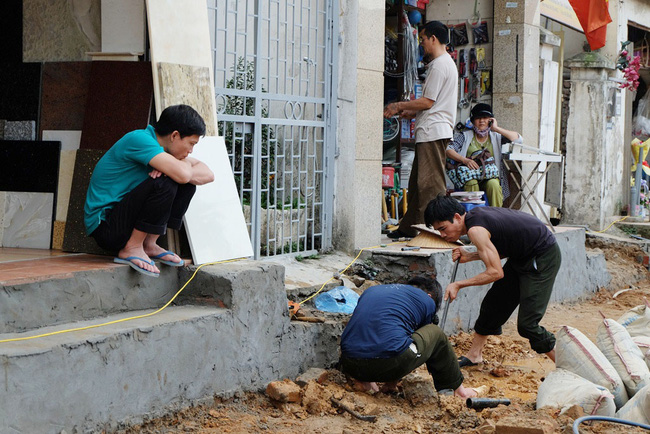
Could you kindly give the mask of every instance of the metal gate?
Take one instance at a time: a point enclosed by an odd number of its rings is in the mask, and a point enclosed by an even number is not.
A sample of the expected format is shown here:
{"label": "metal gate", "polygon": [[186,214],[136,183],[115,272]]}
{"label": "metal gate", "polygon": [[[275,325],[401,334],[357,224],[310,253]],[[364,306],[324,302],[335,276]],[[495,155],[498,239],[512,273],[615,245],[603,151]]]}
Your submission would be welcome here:
{"label": "metal gate", "polygon": [[338,41],[338,0],[208,0],[212,41],[218,126],[220,135],[224,136],[256,258],[285,254],[308,254],[331,247],[333,195],[333,162],[336,132],[335,125],[337,53]]}

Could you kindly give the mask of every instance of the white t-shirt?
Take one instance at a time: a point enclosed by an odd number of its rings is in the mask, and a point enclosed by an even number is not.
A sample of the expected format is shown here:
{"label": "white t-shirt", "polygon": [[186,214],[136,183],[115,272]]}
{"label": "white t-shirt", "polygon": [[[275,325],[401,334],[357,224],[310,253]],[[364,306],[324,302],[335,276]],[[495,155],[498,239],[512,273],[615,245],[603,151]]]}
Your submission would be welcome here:
{"label": "white t-shirt", "polygon": [[435,101],[430,109],[417,112],[415,126],[416,143],[433,141],[443,139],[451,139],[453,135],[453,129],[456,122],[456,118],[458,91],[458,74],[455,62],[447,52],[429,62],[427,76],[424,83],[422,96]]}

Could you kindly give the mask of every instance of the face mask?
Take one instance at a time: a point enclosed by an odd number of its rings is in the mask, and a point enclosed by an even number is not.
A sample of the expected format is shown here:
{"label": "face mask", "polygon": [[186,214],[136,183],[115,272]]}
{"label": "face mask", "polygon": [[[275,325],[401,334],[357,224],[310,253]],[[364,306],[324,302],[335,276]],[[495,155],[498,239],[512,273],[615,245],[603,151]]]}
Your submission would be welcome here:
{"label": "face mask", "polygon": [[473,130],[476,136],[480,138],[485,138],[489,134],[491,127],[488,126],[486,129],[480,130],[478,127],[474,126],[473,125]]}

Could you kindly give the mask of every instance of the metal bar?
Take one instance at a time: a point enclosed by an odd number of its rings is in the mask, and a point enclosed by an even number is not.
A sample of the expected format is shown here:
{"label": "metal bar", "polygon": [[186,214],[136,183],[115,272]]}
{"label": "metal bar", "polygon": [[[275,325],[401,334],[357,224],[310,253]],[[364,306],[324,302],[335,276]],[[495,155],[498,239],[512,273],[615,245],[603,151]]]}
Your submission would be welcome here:
{"label": "metal bar", "polygon": [[[440,325],[440,330],[441,328],[444,332],[444,327],[446,323],[447,316],[450,304],[451,304],[452,300],[447,300],[443,313],[442,318]],[[454,268],[452,274],[451,281],[450,279],[450,284],[454,282],[455,282],[456,277],[458,268],[460,262],[460,258],[455,261]]]}

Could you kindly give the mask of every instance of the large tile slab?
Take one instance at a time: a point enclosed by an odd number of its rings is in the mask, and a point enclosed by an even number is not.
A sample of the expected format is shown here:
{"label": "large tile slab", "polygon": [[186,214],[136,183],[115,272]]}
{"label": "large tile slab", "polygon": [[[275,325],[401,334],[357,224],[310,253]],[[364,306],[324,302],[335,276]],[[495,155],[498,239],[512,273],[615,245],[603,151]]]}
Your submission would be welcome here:
{"label": "large tile slab", "polygon": [[33,141],[36,139],[36,135],[35,128],[36,128],[35,121],[7,121],[4,127],[4,131],[3,140],[18,140]]}
{"label": "large tile slab", "polygon": [[145,11],[144,0],[101,0],[101,48],[102,52],[115,53],[143,53],[145,50]]}
{"label": "large tile slab", "polygon": [[6,62],[0,59],[0,119],[13,121],[26,120],[34,120],[38,119],[40,88],[41,64],[26,64],[15,62]]}
{"label": "large tile slab", "polygon": [[60,159],[56,206],[56,220],[66,222],[67,214],[72,187],[72,182],[75,164],[76,155],[76,151],[64,150],[66,151],[61,151]]}
{"label": "large tile slab", "polygon": [[216,134],[214,111],[215,104],[214,93],[211,93],[211,81],[209,68],[196,66],[165,63],[158,63],[158,71],[160,82],[160,99],[163,107],[179,104],[186,104],[192,106],[203,118],[206,124],[206,136],[215,136]]}
{"label": "large tile slab", "polygon": [[91,62],[48,62],[43,65],[41,106],[39,127],[39,131],[50,130],[81,130],[83,126],[86,103],[89,87],[91,67]]}
{"label": "large tile slab", "polygon": [[98,161],[106,151],[93,149],[81,149],[77,151],[76,156],[70,199],[66,218],[64,238],[62,247],[64,251],[103,254],[110,254],[99,247],[93,239],[86,236],[84,221],[84,207],[88,185],[93,171]]}
{"label": "large tile slab", "polygon": [[71,1],[67,0],[23,0],[23,62],[30,62],[67,61],[88,60],[87,52],[99,51],[101,47],[100,0]]}
{"label": "large tile slab", "polygon": [[45,141],[57,141],[61,142],[61,151],[72,151],[76,150],[80,148],[80,144],[81,136],[82,131],[78,130],[79,131],[71,130],[73,131],[55,130],[44,130],[42,133],[42,139]]}
{"label": "large tile slab", "polygon": [[2,36],[0,39],[0,51],[3,61],[12,62],[22,62],[22,0],[2,0],[0,3],[0,29],[2,29]]}
{"label": "large tile slab", "polygon": [[107,150],[125,134],[133,130],[146,128],[149,123],[153,96],[153,89],[151,65],[147,62],[97,61],[92,63],[88,96],[81,138],[81,149],[98,149]]}
{"label": "large tile slab", "polygon": [[60,151],[60,143],[51,141],[13,141],[1,140],[0,146],[0,191],[46,192],[57,193]]}
{"label": "large tile slab", "polygon": [[[176,0],[172,2],[165,0],[145,0],[148,24],[156,109],[156,114],[160,114],[164,108],[161,98],[160,81],[158,74],[158,63],[167,63],[207,67],[209,71],[209,95],[214,96],[214,88],[212,56],[208,11],[205,1],[199,0]],[[215,119],[215,105],[213,100],[211,119]],[[209,127],[208,134],[216,135],[212,131],[216,131],[216,126]]]}
{"label": "large tile slab", "polygon": [[49,249],[51,238],[54,194],[50,193],[4,192],[0,192],[4,197],[4,203],[2,221],[2,236],[1,243],[2,247],[32,248]]}
{"label": "large tile slab", "polygon": [[[197,187],[196,193],[185,216],[184,221],[191,249],[194,263],[199,264],[223,260],[252,256],[253,252],[241,204],[233,176],[223,137],[210,137],[206,136],[201,139],[193,151],[193,156],[208,165],[215,175],[214,182]],[[214,230],[215,225],[228,230]]]}

